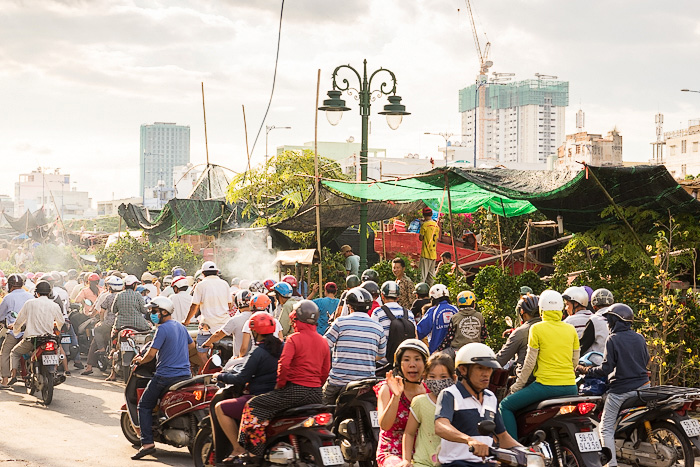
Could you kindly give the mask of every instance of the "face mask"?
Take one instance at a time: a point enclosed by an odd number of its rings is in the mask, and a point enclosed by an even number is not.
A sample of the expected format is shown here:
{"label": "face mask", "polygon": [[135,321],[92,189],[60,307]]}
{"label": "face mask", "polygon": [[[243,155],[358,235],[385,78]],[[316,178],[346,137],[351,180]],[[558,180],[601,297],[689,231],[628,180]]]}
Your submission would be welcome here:
{"label": "face mask", "polygon": [[155,313],[151,313],[150,316],[151,321],[155,324],[159,324],[160,322],[160,318],[159,314]]}
{"label": "face mask", "polygon": [[434,380],[426,380],[424,381],[427,387],[431,393],[438,394],[444,389],[448,388],[456,383],[453,378],[447,378],[446,379]]}

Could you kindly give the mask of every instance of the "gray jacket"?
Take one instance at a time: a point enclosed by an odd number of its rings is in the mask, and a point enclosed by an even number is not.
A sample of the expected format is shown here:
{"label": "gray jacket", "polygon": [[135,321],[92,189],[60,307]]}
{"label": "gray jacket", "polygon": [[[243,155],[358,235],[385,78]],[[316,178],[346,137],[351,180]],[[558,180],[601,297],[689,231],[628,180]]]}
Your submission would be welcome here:
{"label": "gray jacket", "polygon": [[513,331],[508,338],[507,341],[495,357],[502,367],[517,355],[517,359],[515,364],[516,374],[519,374],[525,360],[528,345],[529,329],[534,324],[542,321],[542,317],[535,317],[524,323]]}

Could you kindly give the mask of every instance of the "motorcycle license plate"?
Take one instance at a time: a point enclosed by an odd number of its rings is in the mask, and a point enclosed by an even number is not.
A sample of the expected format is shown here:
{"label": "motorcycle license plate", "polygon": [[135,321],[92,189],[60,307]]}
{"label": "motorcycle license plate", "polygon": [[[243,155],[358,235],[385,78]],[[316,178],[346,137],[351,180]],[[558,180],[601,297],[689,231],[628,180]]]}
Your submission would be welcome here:
{"label": "motorcycle license plate", "polygon": [[680,423],[688,437],[700,436],[700,421],[693,419],[688,419],[686,420],[682,420]]}
{"label": "motorcycle license plate", "polygon": [[341,465],[345,462],[342,453],[340,446],[325,446],[319,448],[323,464],[323,465],[327,466],[336,465]]}
{"label": "motorcycle license plate", "polygon": [[47,366],[50,365],[58,365],[59,361],[59,356],[56,354],[42,354],[42,363]]}
{"label": "motorcycle license plate", "polygon": [[378,411],[370,411],[370,414],[371,424],[373,428],[377,428],[380,426],[379,422]]}
{"label": "motorcycle license plate", "polygon": [[129,342],[121,342],[121,351],[125,352],[134,350],[132,346],[131,346]]}
{"label": "motorcycle license plate", "polygon": [[71,342],[71,336],[63,336],[61,339],[61,343],[64,344],[70,344]]}
{"label": "motorcycle license plate", "polygon": [[578,446],[580,452],[592,452],[601,451],[602,448],[598,434],[595,432],[587,432],[583,433],[575,433],[575,435]]}

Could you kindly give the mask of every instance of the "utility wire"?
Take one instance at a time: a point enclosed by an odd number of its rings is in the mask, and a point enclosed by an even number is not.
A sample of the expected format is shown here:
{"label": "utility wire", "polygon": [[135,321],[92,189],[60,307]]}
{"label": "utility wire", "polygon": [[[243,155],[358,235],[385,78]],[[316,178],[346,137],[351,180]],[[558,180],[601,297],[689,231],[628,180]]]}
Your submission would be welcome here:
{"label": "utility wire", "polygon": [[276,81],[277,72],[279,57],[281,37],[281,33],[284,5],[284,0],[282,0],[281,5],[278,34],[277,47],[271,92],[268,104],[255,139],[250,153],[250,157],[247,166],[243,179],[245,180],[247,172],[250,168],[250,158],[252,158],[256,144],[263,128],[270,108],[274,93]]}

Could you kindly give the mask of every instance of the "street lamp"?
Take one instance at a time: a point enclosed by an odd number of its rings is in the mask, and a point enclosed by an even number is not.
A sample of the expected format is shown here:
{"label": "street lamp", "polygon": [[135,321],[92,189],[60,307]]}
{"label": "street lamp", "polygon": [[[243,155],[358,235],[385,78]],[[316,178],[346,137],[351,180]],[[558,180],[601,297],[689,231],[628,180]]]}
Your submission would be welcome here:
{"label": "street lamp", "polygon": [[449,139],[455,134],[446,132],[440,133],[425,132],[424,134],[426,135],[430,135],[441,136],[445,139],[445,166],[447,166],[448,152],[448,143]]}
{"label": "street lamp", "polygon": [[[386,116],[387,123],[392,130],[396,130],[400,125],[404,115],[410,115],[401,103],[401,97],[396,94],[396,78],[393,72],[384,68],[376,69],[368,78],[367,69],[367,61],[363,60],[363,75],[350,65],[341,65],[336,67],[332,75],[332,90],[328,91],[328,99],[323,101],[323,106],[318,109],[324,111],[329,122],[333,127],[340,122],[343,112],[350,110],[341,96],[344,91],[359,100],[362,123],[362,136],[360,156],[361,181],[367,181],[368,147],[368,131],[371,102],[384,95],[388,96],[389,103],[384,106],[383,111],[377,113]],[[360,269],[364,270],[367,266],[367,208],[366,199],[361,199],[359,243]],[[359,89],[350,86],[348,78],[338,79],[338,72],[344,69],[351,71],[357,79]],[[375,89],[371,88],[374,77],[383,71],[388,75],[388,80],[383,82]]]}

